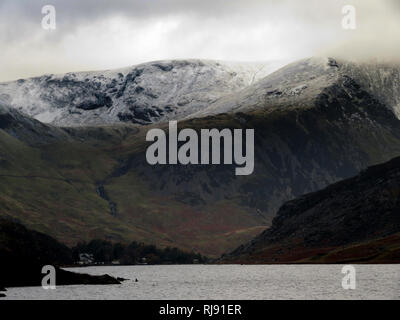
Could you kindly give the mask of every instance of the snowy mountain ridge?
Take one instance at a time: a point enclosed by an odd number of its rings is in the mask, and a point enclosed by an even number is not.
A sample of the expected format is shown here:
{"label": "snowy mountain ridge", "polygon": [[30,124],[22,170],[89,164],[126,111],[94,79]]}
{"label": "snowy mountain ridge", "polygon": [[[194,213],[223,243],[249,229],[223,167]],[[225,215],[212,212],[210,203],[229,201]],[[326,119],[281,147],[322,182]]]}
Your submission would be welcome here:
{"label": "snowy mountain ridge", "polygon": [[337,85],[355,84],[389,109],[400,119],[400,68],[399,64],[381,63],[358,63],[326,57],[314,57],[305,59],[283,66],[283,62],[257,63],[244,63],[207,60],[172,60],[149,62],[126,68],[114,70],[47,75],[0,84],[0,102],[11,106],[17,110],[42,122],[60,126],[104,125],[124,122],[128,123],[147,124],[190,118],[195,118],[230,112],[245,112],[257,109],[302,108],[314,107],[322,95],[325,89]]}
{"label": "snowy mountain ridge", "polygon": [[56,75],[45,75],[33,78],[4,83],[0,83],[0,102],[7,104],[24,113],[42,122],[62,126],[113,124],[123,122],[146,124],[154,123],[171,119],[178,120],[205,108],[210,104],[224,96],[240,90],[250,85],[278,68],[280,63],[242,63],[205,60],[169,60],[145,63],[123,69],[102,71],[71,73]]}
{"label": "snowy mountain ridge", "polygon": [[[189,116],[194,118],[234,111],[239,112],[244,112],[262,108],[272,109],[297,107],[312,107],[321,96],[324,90],[341,82],[347,83],[351,82],[363,89],[389,109],[400,119],[400,65],[387,63],[359,63],[326,57],[313,57],[292,63],[276,71],[257,82],[239,91],[226,96],[214,102],[209,107]],[[349,96],[349,99],[358,98]]]}

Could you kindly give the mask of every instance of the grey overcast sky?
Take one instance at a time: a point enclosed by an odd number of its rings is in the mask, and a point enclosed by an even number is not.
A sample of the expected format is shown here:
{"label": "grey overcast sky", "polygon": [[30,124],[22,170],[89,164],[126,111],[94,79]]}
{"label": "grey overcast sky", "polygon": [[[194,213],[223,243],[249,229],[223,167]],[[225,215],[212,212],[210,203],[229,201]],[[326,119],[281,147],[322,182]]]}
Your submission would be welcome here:
{"label": "grey overcast sky", "polygon": [[[342,55],[351,58],[395,58],[400,56],[400,0],[216,0],[21,0],[0,0],[0,81],[4,81],[50,73],[59,73],[71,71],[109,69],[128,66],[147,61],[166,59],[194,58],[245,61],[294,60],[314,55],[327,54]],[[342,9],[343,5],[354,5],[357,11],[357,30],[344,30],[340,24],[343,18]],[[57,30],[44,30],[40,24],[44,15],[40,12],[43,6],[49,4],[56,8]]]}

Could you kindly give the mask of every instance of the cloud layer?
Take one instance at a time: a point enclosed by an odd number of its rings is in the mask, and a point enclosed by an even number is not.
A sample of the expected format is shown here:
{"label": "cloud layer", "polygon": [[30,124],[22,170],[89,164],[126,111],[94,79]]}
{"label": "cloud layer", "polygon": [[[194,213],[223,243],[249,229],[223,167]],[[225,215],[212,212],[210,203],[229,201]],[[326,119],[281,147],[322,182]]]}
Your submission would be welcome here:
{"label": "cloud layer", "polygon": [[[197,58],[248,61],[281,60],[293,60],[318,54],[332,54],[352,58],[376,58],[395,59],[400,54],[400,6],[397,0],[324,0],[283,0],[279,1],[271,0],[124,0],[75,0],[65,1],[19,0],[1,0],[0,10],[0,81],[50,73],[85,70],[118,68],[152,60],[179,58]],[[43,30],[41,26],[42,15],[41,8],[49,3],[55,6],[57,15],[57,29],[53,31]],[[352,31],[341,28],[342,7],[347,4],[355,5],[357,12],[357,29]]]}

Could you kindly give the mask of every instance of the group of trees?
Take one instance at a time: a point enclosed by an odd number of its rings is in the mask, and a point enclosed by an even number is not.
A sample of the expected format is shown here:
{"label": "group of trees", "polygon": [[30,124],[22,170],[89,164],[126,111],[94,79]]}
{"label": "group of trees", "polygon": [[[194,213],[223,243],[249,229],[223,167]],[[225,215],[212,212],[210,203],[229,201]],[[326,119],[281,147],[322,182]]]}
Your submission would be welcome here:
{"label": "group of trees", "polygon": [[94,254],[93,255],[95,262],[99,262],[110,263],[116,260],[123,264],[136,264],[145,262],[149,264],[190,264],[195,262],[202,263],[206,263],[206,257],[194,252],[189,253],[175,248],[170,248],[160,249],[153,245],[146,245],[142,243],[133,242],[129,245],[125,245],[120,243],[112,243],[108,241],[95,239],[89,242],[90,243],[82,242],[77,244],[72,250],[75,261],[79,261],[79,254],[84,253]]}

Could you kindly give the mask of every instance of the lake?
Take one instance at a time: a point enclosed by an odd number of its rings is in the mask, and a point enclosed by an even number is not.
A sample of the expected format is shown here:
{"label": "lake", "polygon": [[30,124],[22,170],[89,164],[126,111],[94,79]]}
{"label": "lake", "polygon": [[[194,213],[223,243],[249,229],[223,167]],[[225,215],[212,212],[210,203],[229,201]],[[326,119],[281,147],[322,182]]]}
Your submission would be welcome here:
{"label": "lake", "polygon": [[166,265],[160,266],[109,266],[77,268],[67,269],[72,271],[93,274],[106,274],[131,279],[119,285],[99,286],[60,286],[53,290],[46,290],[40,287],[12,288],[8,290],[6,299],[145,299],[179,299],[190,300],[194,299],[229,300],[242,299],[246,300],[265,299],[400,299],[400,265],[355,265],[356,271],[356,290],[343,290],[342,285],[343,276],[342,271],[343,265]]}

